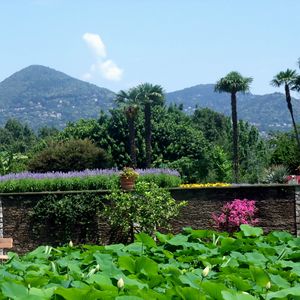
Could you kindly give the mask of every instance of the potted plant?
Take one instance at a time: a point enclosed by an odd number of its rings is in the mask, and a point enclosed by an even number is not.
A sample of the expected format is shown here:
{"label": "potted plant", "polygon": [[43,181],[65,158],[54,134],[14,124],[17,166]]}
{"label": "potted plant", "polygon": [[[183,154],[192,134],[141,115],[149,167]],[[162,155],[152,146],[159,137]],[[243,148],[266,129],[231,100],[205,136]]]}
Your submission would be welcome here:
{"label": "potted plant", "polygon": [[124,190],[131,190],[134,188],[135,182],[137,178],[139,175],[133,168],[125,167],[120,173],[120,180],[121,188]]}

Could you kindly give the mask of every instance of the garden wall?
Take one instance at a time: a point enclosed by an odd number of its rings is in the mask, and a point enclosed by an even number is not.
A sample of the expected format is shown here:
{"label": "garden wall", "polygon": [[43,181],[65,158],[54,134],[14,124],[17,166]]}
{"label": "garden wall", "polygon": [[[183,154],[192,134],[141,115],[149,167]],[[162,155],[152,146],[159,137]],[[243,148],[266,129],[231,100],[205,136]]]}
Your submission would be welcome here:
{"label": "garden wall", "polygon": [[[259,224],[265,231],[276,230],[286,230],[294,234],[300,234],[300,186],[294,185],[250,185],[248,186],[241,186],[221,187],[194,189],[182,189],[180,188],[170,189],[172,196],[177,200],[184,200],[188,201],[188,205],[182,209],[178,218],[173,223],[174,232],[180,232],[182,227],[190,226],[195,229],[204,228],[211,228],[211,213],[218,212],[224,203],[236,198],[243,199],[245,198],[257,201]],[[14,246],[13,251],[21,253],[28,251],[45,242],[42,238],[38,239],[33,235],[29,220],[29,214],[34,208],[38,200],[46,195],[53,194],[63,195],[83,192],[74,191],[76,192],[54,192],[30,193],[0,194],[0,199],[2,203],[3,224],[1,224],[1,207],[0,208],[0,235],[7,237],[13,237],[14,241]],[[109,227],[104,220],[100,220],[98,225],[99,229],[99,240],[103,243],[107,243],[109,238]],[[88,191],[100,195],[104,195],[108,191]],[[2,232],[1,225],[4,227]]]}

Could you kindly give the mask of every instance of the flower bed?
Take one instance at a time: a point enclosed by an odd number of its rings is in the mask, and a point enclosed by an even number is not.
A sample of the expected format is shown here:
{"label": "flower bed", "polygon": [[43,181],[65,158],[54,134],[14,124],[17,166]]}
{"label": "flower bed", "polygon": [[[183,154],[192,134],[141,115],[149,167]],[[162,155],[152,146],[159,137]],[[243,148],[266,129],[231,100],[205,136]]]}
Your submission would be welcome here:
{"label": "flower bed", "polygon": [[225,187],[230,186],[232,185],[227,183],[223,183],[217,182],[219,183],[210,183],[202,184],[198,183],[190,184],[181,184],[180,187],[183,188],[199,188],[216,187]]}
{"label": "flower bed", "polygon": [[[50,191],[88,190],[111,189],[119,185],[119,173],[121,172],[116,169],[98,169],[94,170],[89,170],[63,173],[63,172],[34,173],[26,172],[1,176],[0,177],[0,192],[4,193],[11,192],[27,192]],[[137,181],[152,181],[162,187],[174,187],[179,186],[181,180],[178,171],[167,169],[138,169],[137,171],[140,175]]]}

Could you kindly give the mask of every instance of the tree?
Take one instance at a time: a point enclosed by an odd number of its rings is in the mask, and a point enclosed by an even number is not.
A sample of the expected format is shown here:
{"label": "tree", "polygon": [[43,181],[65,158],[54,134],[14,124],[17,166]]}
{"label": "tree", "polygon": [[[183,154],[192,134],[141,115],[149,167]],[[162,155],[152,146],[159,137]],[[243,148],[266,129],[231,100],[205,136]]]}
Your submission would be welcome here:
{"label": "tree", "polygon": [[292,131],[287,132],[281,132],[273,133],[269,141],[270,147],[272,149],[271,158],[271,165],[282,165],[286,166],[289,170],[292,175],[299,171],[300,153],[295,139]]}
{"label": "tree", "polygon": [[143,108],[144,112],[144,121],[145,133],[146,155],[146,168],[150,168],[151,166],[152,151],[151,142],[151,138],[152,132],[151,127],[152,107],[156,105],[164,105],[164,93],[163,88],[159,85],[153,85],[149,83],[144,83],[136,86],[137,92],[137,98],[140,102]]}
{"label": "tree", "polygon": [[[300,75],[298,75],[294,81],[293,83],[292,90],[296,90],[296,91],[300,92]],[[297,63],[300,69],[300,57],[297,62]]]}
{"label": "tree", "polygon": [[137,166],[137,161],[135,136],[136,136],[135,122],[139,108],[139,104],[137,99],[138,93],[137,88],[133,88],[126,92],[122,90],[117,94],[115,101],[122,106],[128,123],[129,135],[130,154],[131,160],[131,166],[134,168],[138,167]]}
{"label": "tree", "polygon": [[226,92],[231,94],[231,105],[232,115],[233,137],[233,161],[234,181],[237,183],[239,180],[239,176],[238,172],[239,168],[238,147],[238,133],[237,110],[237,98],[236,96],[237,92],[242,92],[244,93],[248,91],[253,78],[247,77],[243,77],[240,73],[232,71],[228,74],[217,82],[215,86],[215,91],[220,92]]}
{"label": "tree", "polygon": [[300,142],[296,124],[294,117],[292,104],[290,92],[291,89],[296,89],[296,85],[295,83],[297,80],[298,75],[297,74],[295,70],[293,70],[287,69],[286,71],[282,71],[275,75],[272,81],[271,80],[271,85],[278,87],[284,85],[285,91],[286,100],[289,112],[290,112],[297,143],[299,149],[300,151]]}

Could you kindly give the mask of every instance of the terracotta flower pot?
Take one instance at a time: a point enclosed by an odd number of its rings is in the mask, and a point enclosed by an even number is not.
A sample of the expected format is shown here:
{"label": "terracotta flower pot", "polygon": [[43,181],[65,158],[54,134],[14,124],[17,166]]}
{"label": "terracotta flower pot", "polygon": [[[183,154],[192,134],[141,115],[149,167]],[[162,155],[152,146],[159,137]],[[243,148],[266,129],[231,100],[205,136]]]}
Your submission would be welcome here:
{"label": "terracotta flower pot", "polygon": [[129,190],[127,191],[133,190],[135,185],[135,180],[137,179],[133,178],[120,177],[120,181],[121,187],[123,190]]}

